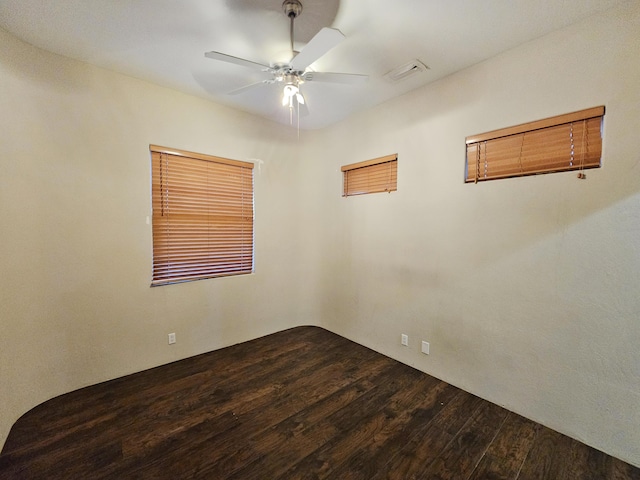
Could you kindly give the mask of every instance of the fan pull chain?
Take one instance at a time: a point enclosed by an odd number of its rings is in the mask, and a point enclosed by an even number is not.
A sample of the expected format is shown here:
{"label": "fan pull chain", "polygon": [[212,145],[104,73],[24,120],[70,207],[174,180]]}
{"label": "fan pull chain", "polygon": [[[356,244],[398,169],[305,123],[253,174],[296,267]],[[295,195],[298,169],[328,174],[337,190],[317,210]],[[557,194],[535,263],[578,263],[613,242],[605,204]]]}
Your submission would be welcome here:
{"label": "fan pull chain", "polygon": [[297,102],[297,137],[299,141],[300,135],[300,104],[301,103]]}

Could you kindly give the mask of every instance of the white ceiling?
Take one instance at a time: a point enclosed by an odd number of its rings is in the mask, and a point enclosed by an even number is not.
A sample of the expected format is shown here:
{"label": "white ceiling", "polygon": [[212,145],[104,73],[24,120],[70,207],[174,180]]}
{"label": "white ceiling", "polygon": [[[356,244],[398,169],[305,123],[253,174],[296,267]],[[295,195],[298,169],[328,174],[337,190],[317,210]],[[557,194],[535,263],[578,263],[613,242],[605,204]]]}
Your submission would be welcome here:
{"label": "white ceiling", "polygon": [[[280,86],[271,84],[230,97],[228,92],[266,78],[260,71],[205,58],[204,52],[212,50],[266,64],[289,61],[289,21],[282,11],[282,0],[0,0],[0,26],[25,41],[46,50],[199,96],[284,123],[289,123],[288,109],[280,105]],[[300,50],[324,26],[340,29],[347,39],[310,66],[316,71],[368,74],[370,80],[361,86],[306,82],[301,88],[307,100],[309,115],[300,119],[300,128],[319,128],[337,122],[353,112],[365,109],[486,59],[537,37],[624,2],[620,0],[303,0],[303,13],[295,22],[296,49]],[[416,58],[429,66],[429,71],[393,84],[382,77],[386,72]]]}

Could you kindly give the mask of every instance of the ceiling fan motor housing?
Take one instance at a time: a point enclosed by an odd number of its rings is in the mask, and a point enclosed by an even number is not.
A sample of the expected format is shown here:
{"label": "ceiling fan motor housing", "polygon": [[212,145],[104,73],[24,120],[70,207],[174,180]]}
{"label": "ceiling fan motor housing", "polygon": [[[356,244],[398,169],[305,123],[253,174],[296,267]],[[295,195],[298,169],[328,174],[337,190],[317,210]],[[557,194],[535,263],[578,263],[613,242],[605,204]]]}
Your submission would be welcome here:
{"label": "ceiling fan motor housing", "polygon": [[289,72],[283,76],[282,80],[284,83],[298,87],[300,83],[303,83],[298,72]]}
{"label": "ceiling fan motor housing", "polygon": [[291,60],[286,63],[272,63],[268,65],[214,51],[204,53],[205,57],[246,67],[269,74],[270,78],[261,81],[235,90],[229,94],[237,94],[263,84],[277,84],[282,85],[282,97],[283,105],[289,105],[291,116],[293,111],[294,100],[300,105],[305,105],[305,99],[300,90],[300,86],[307,81],[312,81],[334,83],[357,83],[369,77],[365,75],[336,73],[318,73],[307,70],[312,64],[344,39],[344,34],[337,29],[325,27],[315,34],[307,44],[299,52],[294,49],[294,21],[302,12],[303,8],[301,0],[284,0],[282,4],[283,12],[289,20],[290,26]]}
{"label": "ceiling fan motor housing", "polygon": [[298,0],[284,0],[283,4],[282,4],[285,15],[290,18],[296,18],[301,14],[302,10],[302,3]]}

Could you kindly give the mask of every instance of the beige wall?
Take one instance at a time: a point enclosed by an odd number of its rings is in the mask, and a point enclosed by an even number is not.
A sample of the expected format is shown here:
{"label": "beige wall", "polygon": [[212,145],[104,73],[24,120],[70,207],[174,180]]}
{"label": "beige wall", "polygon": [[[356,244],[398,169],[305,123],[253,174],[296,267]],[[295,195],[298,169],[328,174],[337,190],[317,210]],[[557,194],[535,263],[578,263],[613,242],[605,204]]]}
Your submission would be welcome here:
{"label": "beige wall", "polygon": [[[4,253],[0,260],[0,445],[18,416],[50,397],[87,385],[300,324],[321,325],[640,466],[640,302],[638,293],[640,282],[640,160],[634,145],[640,114],[640,7],[633,1],[627,6],[542,38],[327,129],[303,133],[299,143],[290,129],[156,86],[59,57],[28,46],[0,30],[0,164],[0,240]],[[144,220],[150,213],[148,144],[152,143],[260,163],[256,168],[256,275],[150,289],[151,230]],[[585,182],[568,173],[467,185],[463,184],[464,136],[601,104],[606,105],[603,169],[589,171]],[[399,154],[399,192],[341,199],[340,165],[395,152]],[[419,353],[420,339],[431,341],[431,356]],[[176,331],[179,343],[167,347],[166,334]],[[409,348],[398,345],[401,332],[410,335]]]}
{"label": "beige wall", "polygon": [[[634,3],[530,43],[315,134],[303,154],[309,188],[305,208],[315,213],[308,230],[308,256],[317,260],[318,322],[327,328],[635,464],[640,464],[640,169],[636,132],[640,119],[640,3]],[[575,172],[464,185],[465,136],[602,104],[606,105],[603,169],[587,171],[587,181],[577,180]],[[341,199],[341,165],[398,152],[398,192]],[[430,341],[431,355],[420,354],[420,341]],[[410,347],[400,347],[400,333],[409,334]]]}
{"label": "beige wall", "polygon": [[[295,193],[298,141],[293,130],[206,101],[34,49],[0,30],[0,223],[0,386],[0,446],[14,421],[30,408],[54,396],[82,387],[304,323],[306,302],[299,286],[298,264],[286,259],[298,251],[293,207],[289,206]],[[150,214],[150,143],[256,162],[256,274],[151,289],[151,227],[145,221]],[[177,345],[167,346],[167,333],[177,333]]]}

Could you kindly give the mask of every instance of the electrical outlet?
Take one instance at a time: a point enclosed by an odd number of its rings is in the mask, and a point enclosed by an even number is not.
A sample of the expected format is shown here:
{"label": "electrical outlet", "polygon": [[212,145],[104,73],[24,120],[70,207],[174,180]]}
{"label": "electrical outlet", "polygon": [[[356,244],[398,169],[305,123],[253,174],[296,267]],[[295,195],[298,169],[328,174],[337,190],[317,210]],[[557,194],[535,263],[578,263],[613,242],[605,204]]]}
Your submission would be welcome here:
{"label": "electrical outlet", "polygon": [[401,344],[404,346],[408,346],[408,335],[404,334],[401,334]]}
{"label": "electrical outlet", "polygon": [[422,341],[422,353],[429,355],[429,346],[430,346],[428,342],[424,341]]}
{"label": "electrical outlet", "polygon": [[168,344],[175,344],[176,342],[176,334],[174,333],[169,333],[168,336]]}

